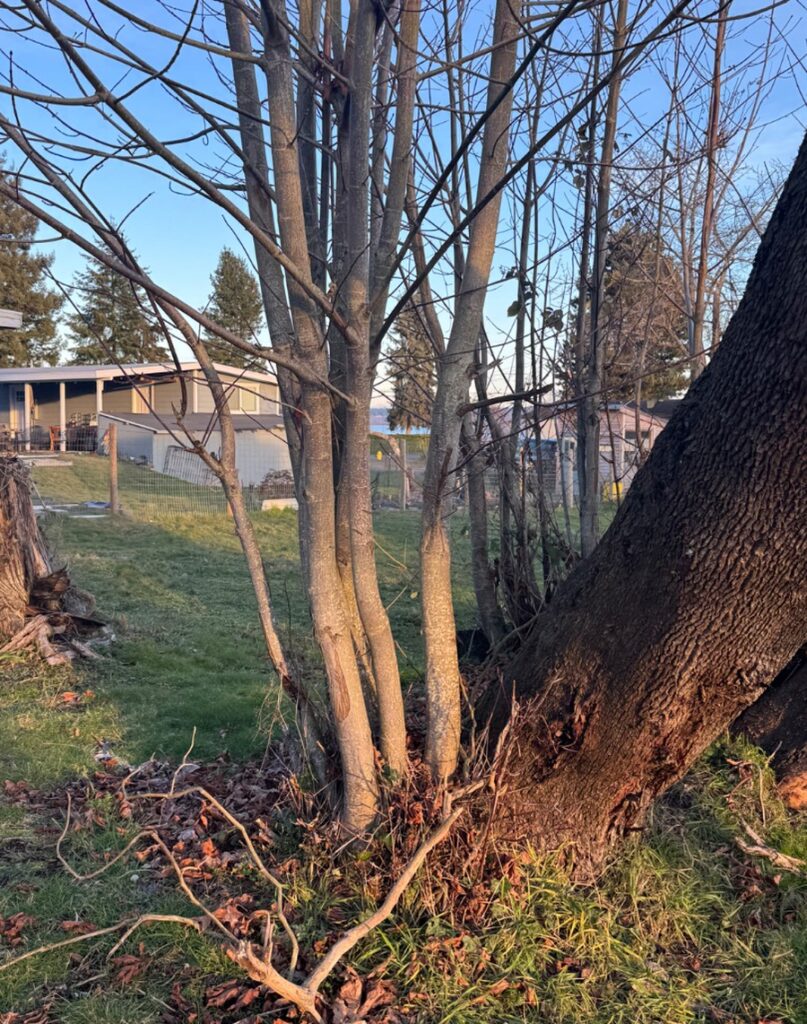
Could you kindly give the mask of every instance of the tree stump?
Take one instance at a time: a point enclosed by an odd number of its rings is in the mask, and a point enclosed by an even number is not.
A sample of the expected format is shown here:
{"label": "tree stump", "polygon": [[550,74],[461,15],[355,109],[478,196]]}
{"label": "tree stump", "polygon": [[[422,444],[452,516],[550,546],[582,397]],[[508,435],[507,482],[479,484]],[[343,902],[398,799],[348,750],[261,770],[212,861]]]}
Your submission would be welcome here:
{"label": "tree stump", "polygon": [[[0,462],[0,653],[36,648],[53,665],[69,659],[86,647],[79,639],[71,640],[71,636],[79,637],[96,631],[104,625],[101,621],[91,617],[94,603],[90,596],[72,585],[66,567],[54,569],[50,553],[37,521],[31,497],[31,482],[29,468],[16,457],[1,457]],[[57,636],[62,649],[58,651],[51,642]]]}

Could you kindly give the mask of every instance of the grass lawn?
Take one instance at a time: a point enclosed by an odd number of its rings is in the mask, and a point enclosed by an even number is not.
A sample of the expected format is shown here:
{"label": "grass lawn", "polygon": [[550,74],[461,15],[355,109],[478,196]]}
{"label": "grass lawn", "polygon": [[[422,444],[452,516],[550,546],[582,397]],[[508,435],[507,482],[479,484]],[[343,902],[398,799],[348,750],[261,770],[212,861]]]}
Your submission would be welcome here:
{"label": "grass lawn", "polygon": [[[414,890],[397,916],[355,950],[354,966],[362,975],[379,965],[399,985],[408,1022],[540,1021],[553,1024],[807,1023],[807,882],[741,858],[733,842],[743,819],[763,831],[769,842],[792,855],[807,857],[807,822],[783,811],[764,760],[754,750],[719,744],[657,810],[645,837],[619,856],[598,888],[574,887],[556,863],[527,856],[494,884],[492,911],[473,928],[460,928],[444,914],[426,914]],[[152,755],[178,761],[196,727],[195,758],[209,759],[226,752],[235,762],[261,756],[278,710],[276,685],[265,663],[249,583],[231,523],[222,514],[180,515],[188,489],[132,465],[120,467],[124,517],[87,519],[50,515],[45,526],[53,545],[114,624],[115,638],[101,662],[48,670],[24,658],[0,662],[0,778],[47,790],[75,776],[92,776],[97,745],[105,738],[118,756],[136,765]],[[126,984],[104,958],[112,939],[31,959],[0,975],[0,1014],[48,1009],[30,1024],[147,1024],[185,1019],[165,1015],[174,985],[202,1012],[206,991],[238,973],[209,938],[164,925],[140,932],[125,951],[143,950],[152,967]],[[185,899],[147,867],[125,859],[96,881],[77,884],[54,858],[54,843],[64,817],[61,803],[33,810],[10,789],[0,808],[0,957],[65,937],[65,922],[79,920],[104,928],[128,914],[188,912]],[[417,557],[418,515],[391,511],[376,516],[382,594],[390,608],[406,685],[417,685],[422,658]],[[317,672],[297,553],[295,512],[283,511],[254,515],[281,632],[292,657]],[[300,936],[315,942],[337,913],[351,917],[372,905],[371,886],[346,897],[334,888],[330,870],[312,870],[307,880],[298,876],[290,898]],[[100,458],[77,456],[70,467],[36,470],[36,483],[42,495],[78,502],[105,498],[106,464]],[[94,825],[68,837],[69,855],[80,865],[97,868],[105,851],[121,849],[131,831],[105,797],[97,799]],[[474,613],[465,518],[450,519],[458,625],[472,625]],[[20,912],[30,918],[17,947],[8,920]],[[222,1012],[197,1021],[224,1024],[251,1017]],[[87,692],[77,707],[61,698],[65,691]]]}
{"label": "grass lawn", "polygon": [[[225,751],[237,758],[262,752],[277,699],[276,684],[266,664],[251,588],[233,526],[226,516],[165,514],[162,487],[174,492],[166,500],[183,501],[183,485],[136,466],[121,465],[122,517],[75,518],[48,515],[44,527],[56,551],[66,559],[77,582],[96,597],[98,609],[114,620],[116,638],[108,659],[98,665],[81,665],[71,688],[92,689],[96,695],[79,736],[64,737],[60,719],[50,713],[47,697],[37,703],[32,699],[62,685],[63,677],[51,671],[46,681],[26,667],[18,669],[19,685],[0,694],[0,772],[39,783],[89,768],[98,736],[110,739],[119,755],[136,762],[154,753],[177,758],[187,746],[193,727],[197,728],[197,754],[206,758]],[[378,564],[384,601],[391,607],[405,682],[417,680],[422,660],[418,563],[419,515],[390,511],[377,514]],[[316,660],[299,564],[296,513],[289,509],[253,515],[276,610],[276,621],[292,659]],[[71,468],[38,468],[34,473],[40,494],[64,501],[104,500],[107,462],[90,456],[73,456]],[[454,517],[448,523],[455,542],[455,590],[459,623],[471,626],[474,613],[464,518]]]}

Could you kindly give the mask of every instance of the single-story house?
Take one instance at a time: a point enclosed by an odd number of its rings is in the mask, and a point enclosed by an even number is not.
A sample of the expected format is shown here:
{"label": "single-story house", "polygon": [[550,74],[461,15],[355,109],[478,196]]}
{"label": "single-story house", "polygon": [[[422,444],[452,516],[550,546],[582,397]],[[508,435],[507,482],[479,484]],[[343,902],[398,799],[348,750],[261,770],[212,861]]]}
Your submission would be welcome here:
{"label": "single-story house", "polygon": [[[180,449],[187,439],[177,420],[184,387],[186,404],[183,426],[214,452],[221,446],[212,394],[196,360],[176,365],[172,362],[73,366],[0,368],[0,447],[13,450],[95,451],[111,423],[117,423],[119,453],[165,472],[183,461],[168,455],[169,448]],[[289,461],[280,408],[277,381],[273,374],[216,363],[216,368],[228,392],[236,435],[238,467],[245,485],[260,483],[268,472],[288,469]]]}
{"label": "single-story house", "polygon": [[[634,402],[607,404],[599,410],[599,478],[604,493],[612,498],[617,490],[621,493],[629,487],[637,470],[657,440],[679,400],[672,399],[658,402],[652,405],[644,403],[638,408]],[[549,415],[542,423],[542,459],[546,489],[559,497],[564,486],[569,500],[576,499],[578,487],[576,466],[577,428],[576,409],[566,408]]]}

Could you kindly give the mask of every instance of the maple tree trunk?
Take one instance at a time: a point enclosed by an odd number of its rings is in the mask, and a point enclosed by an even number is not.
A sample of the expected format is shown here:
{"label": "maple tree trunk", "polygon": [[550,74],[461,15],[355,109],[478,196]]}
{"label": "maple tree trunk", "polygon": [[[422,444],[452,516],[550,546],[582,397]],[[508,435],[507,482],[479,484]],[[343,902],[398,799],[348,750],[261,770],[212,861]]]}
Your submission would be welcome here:
{"label": "maple tree trunk", "polygon": [[[474,361],[469,339],[478,339],[482,323],[486,291],[495,249],[501,198],[500,193],[479,212],[471,224],[464,270],[448,343],[438,359],[438,380],[432,413],[430,438],[423,487],[422,527],[420,549],[421,573],[421,605],[426,664],[427,724],[426,759],[435,779],[448,779],[456,768],[461,738],[460,681],[451,576],[451,550],[446,524],[446,506],[454,481],[454,471],[459,453],[462,420],[456,408],[466,400]],[[520,6],[497,0],[487,104],[491,107],[515,69]],[[485,124],[477,190],[479,199],[500,181],[507,165],[512,93],[508,93]]]}
{"label": "maple tree trunk", "polygon": [[802,644],[807,613],[807,489],[802,457],[807,446],[807,291],[797,285],[807,275],[807,143],[805,139],[759,249],[744,297],[713,360],[694,384],[652,450],[604,539],[559,589],[486,704],[496,731],[507,721],[512,692],[521,704],[510,737],[511,777],[496,806],[495,830],[505,838],[527,838],[545,847],[568,847],[583,868],[597,864],[616,837],[641,826],[648,804],[685,772],[697,755],[761,694]]}
{"label": "maple tree trunk", "polygon": [[739,717],[732,727],[734,735],[743,735],[766,751],[771,757],[778,781],[778,790],[785,803],[794,810],[807,810],[807,648],[802,648],[793,660],[779,675],[758,700]]}

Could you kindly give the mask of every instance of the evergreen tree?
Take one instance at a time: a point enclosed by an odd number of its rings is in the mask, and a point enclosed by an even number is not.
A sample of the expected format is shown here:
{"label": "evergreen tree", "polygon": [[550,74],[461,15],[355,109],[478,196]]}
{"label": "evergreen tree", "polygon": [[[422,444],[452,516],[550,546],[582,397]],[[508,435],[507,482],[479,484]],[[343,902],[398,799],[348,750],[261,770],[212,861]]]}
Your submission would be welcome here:
{"label": "evergreen tree", "polygon": [[161,344],[161,329],[149,306],[145,294],[124,277],[97,261],[89,260],[85,270],[77,275],[75,281],[77,311],[67,317],[69,336],[73,348],[71,362],[77,364],[131,363],[161,361],[167,358],[168,352]]}
{"label": "evergreen tree", "polygon": [[684,313],[683,278],[680,266],[663,248],[659,239],[635,225],[627,224],[612,237],[608,245],[603,311],[606,375],[609,399],[631,400],[634,396],[636,375],[658,367],[658,371],[642,379],[642,398],[647,399],[669,398],[686,389],[689,383],[687,365],[680,361],[686,356],[687,321]]}
{"label": "evergreen tree", "polygon": [[[254,342],[263,324],[263,306],[258,284],[246,261],[225,246],[221,251],[216,268],[211,278],[212,289],[207,310],[210,317],[223,327],[247,342]],[[214,359],[237,366],[247,366],[256,362],[252,357],[224,343],[215,335],[207,333],[207,346]]]}
{"label": "evergreen tree", "polygon": [[[36,252],[33,242],[38,228],[37,218],[6,198],[0,196],[0,307],[22,312],[23,326],[21,330],[5,330],[0,333],[0,367],[57,364],[60,348],[57,336],[57,313],[62,303],[62,296],[46,287],[45,276],[53,261],[53,255]],[[0,176],[8,177],[0,157]]]}
{"label": "evergreen tree", "polygon": [[430,339],[415,308],[410,306],[398,316],[392,330],[395,346],[386,354],[394,387],[393,401],[388,413],[388,421],[391,429],[395,430],[401,427],[408,432],[413,428],[421,428],[430,424],[434,397],[436,376],[434,354]]}

